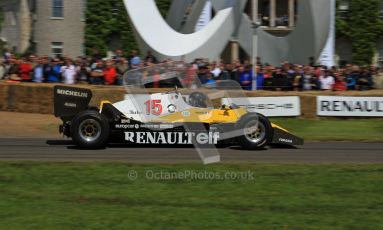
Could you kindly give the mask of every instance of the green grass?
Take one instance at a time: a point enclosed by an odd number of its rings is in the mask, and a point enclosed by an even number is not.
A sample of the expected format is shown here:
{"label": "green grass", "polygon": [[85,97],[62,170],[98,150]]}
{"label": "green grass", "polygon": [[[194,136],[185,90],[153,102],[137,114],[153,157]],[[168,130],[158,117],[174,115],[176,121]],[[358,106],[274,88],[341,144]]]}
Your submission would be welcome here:
{"label": "green grass", "polygon": [[336,119],[314,120],[286,118],[272,118],[271,121],[272,121],[296,135],[302,137],[306,140],[317,141],[364,141],[379,142],[383,141],[383,119]]}
{"label": "green grass", "polygon": [[[0,229],[7,229],[167,229],[330,229],[383,229],[383,165],[270,165],[262,164],[222,165],[205,166],[201,165],[135,165],[116,163],[4,163],[0,164]],[[148,170],[168,172],[183,172],[184,170],[205,171],[221,174],[227,171],[234,172],[246,172],[250,170],[254,175],[254,180],[194,180],[190,179],[150,180],[144,177]],[[130,180],[128,174],[135,169],[138,173],[138,180]]]}

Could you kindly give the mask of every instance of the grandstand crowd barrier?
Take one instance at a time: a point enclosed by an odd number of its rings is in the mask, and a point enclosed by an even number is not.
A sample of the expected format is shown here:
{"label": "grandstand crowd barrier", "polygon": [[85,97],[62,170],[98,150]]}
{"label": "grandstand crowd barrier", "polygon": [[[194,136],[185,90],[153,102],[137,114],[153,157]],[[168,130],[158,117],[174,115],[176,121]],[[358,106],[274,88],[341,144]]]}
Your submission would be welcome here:
{"label": "grandstand crowd barrier", "polygon": [[[19,83],[14,83],[0,82],[0,111],[23,112],[30,113],[53,114],[53,88],[55,84]],[[293,96],[300,96],[301,112],[301,117],[306,118],[317,118],[316,103],[317,96],[350,96],[373,97],[383,97],[383,92],[382,88],[377,90],[363,91],[327,92],[321,91],[310,91],[300,92],[292,91],[286,92],[264,91],[245,91],[245,95],[248,97],[270,97]],[[109,86],[77,85],[74,86],[92,89],[93,97],[90,104],[97,106],[103,100],[108,100],[113,103],[124,99],[126,92],[125,87]],[[137,89],[135,93],[142,93],[146,91],[151,93],[168,91],[170,89],[147,89],[141,90]],[[220,103],[220,101],[216,101],[213,103]]]}

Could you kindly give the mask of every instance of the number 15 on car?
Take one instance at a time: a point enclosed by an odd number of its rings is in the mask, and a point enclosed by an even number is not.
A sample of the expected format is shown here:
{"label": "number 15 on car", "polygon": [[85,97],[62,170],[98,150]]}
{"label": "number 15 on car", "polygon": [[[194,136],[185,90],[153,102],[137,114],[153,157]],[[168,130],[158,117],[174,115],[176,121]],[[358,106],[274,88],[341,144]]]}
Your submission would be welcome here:
{"label": "number 15 on car", "polygon": [[148,115],[152,115],[150,114],[157,116],[161,115],[163,110],[162,103],[161,105],[161,100],[148,100],[144,103],[146,106],[146,114]]}

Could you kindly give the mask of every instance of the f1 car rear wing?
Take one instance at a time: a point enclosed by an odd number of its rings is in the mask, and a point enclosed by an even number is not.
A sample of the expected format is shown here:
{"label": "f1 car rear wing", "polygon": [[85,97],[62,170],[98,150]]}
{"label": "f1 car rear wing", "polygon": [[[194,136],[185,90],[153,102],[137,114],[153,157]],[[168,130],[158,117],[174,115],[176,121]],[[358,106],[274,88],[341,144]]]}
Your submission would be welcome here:
{"label": "f1 car rear wing", "polygon": [[92,92],[88,89],[71,87],[63,86],[54,86],[54,115],[57,117],[73,117],[79,112],[87,109],[89,103],[92,97]]}

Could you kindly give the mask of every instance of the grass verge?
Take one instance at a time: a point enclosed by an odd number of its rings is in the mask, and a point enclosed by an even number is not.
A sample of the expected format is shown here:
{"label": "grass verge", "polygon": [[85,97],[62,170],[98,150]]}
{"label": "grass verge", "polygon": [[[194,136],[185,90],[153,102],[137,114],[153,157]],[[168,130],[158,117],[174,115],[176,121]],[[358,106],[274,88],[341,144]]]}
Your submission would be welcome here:
{"label": "grass verge", "polygon": [[383,119],[335,119],[313,120],[302,119],[286,118],[271,118],[271,121],[290,131],[294,134],[301,137],[309,141],[358,141],[383,142]]}
{"label": "grass verge", "polygon": [[[11,163],[2,162],[0,166],[0,225],[8,229],[234,229],[383,229],[383,186],[382,181],[383,165],[362,164],[358,165],[274,165],[262,164],[224,165],[205,166],[201,165],[134,165],[119,163]],[[234,179],[208,179],[215,175],[224,176],[227,171],[238,175],[253,175]],[[185,174],[187,170],[194,178],[175,179],[175,175]],[[164,179],[153,179],[154,175]],[[133,181],[134,175],[139,176]],[[169,178],[172,172],[173,179]]]}

